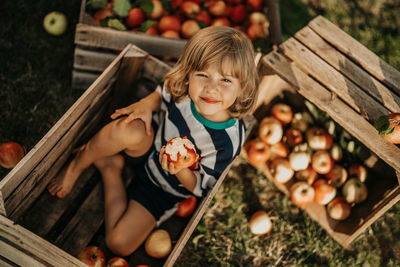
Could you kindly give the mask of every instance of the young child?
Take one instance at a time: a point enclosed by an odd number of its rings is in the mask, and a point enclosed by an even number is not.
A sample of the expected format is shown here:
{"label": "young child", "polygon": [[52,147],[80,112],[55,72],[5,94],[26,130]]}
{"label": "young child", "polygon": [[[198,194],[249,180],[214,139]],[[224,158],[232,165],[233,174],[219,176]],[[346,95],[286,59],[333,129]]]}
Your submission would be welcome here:
{"label": "young child", "polygon": [[[50,193],[61,198],[69,193],[80,174],[93,163],[101,173],[104,185],[105,205],[106,245],[115,253],[121,255],[129,255],[143,242],[151,231],[162,222],[174,214],[178,203],[191,195],[203,198],[214,184],[224,170],[239,153],[244,140],[245,129],[241,118],[252,111],[256,103],[258,80],[252,43],[243,33],[230,27],[216,26],[202,29],[188,41],[175,67],[165,76],[164,83],[158,86],[154,92],[141,100],[127,107],[117,110],[110,116],[114,120],[105,126],[86,144],[81,147],[75,157],[60,176],[50,182],[48,189]],[[164,152],[166,142],[175,137],[187,136],[193,143],[200,158],[195,168],[176,169],[173,163],[169,163]],[[124,164],[134,165],[135,175],[127,195],[121,175]]]}

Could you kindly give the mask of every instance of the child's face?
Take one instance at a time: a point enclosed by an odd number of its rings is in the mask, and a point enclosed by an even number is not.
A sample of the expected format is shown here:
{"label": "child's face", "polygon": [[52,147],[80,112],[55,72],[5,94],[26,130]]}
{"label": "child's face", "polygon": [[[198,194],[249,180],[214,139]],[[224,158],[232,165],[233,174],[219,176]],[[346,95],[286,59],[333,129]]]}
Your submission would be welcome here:
{"label": "child's face", "polygon": [[[238,78],[234,77],[228,72],[225,75],[219,72],[218,64],[212,64],[202,71],[195,71],[189,74],[189,95],[192,100],[193,101],[197,111],[207,120],[215,122],[223,122],[228,120],[232,117],[229,114],[228,109],[235,101],[238,96],[240,89],[240,82]],[[228,63],[223,63],[223,70],[229,70]]]}

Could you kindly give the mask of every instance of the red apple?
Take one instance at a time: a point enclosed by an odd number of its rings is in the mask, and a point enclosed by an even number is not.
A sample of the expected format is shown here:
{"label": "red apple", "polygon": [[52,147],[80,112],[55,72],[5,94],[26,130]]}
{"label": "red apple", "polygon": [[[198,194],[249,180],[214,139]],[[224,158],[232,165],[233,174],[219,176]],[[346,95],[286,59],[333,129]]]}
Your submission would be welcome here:
{"label": "red apple", "polygon": [[150,35],[159,35],[159,33],[157,29],[157,26],[155,25],[153,25],[147,29],[144,33]]}
{"label": "red apple", "polygon": [[129,265],[127,261],[123,258],[119,257],[114,257],[110,259],[107,263],[107,267],[129,267]]}
{"label": "red apple", "polygon": [[267,37],[268,35],[268,28],[267,30],[264,26],[257,24],[252,24],[247,28],[246,33],[250,40],[254,41],[258,39],[263,39]]}
{"label": "red apple", "polygon": [[247,0],[246,3],[247,5],[252,6],[250,7],[254,10],[258,10],[258,11],[262,9],[263,5],[263,0]]}
{"label": "red apple", "polygon": [[187,39],[191,38],[194,35],[200,30],[200,27],[197,21],[195,20],[187,20],[183,22],[181,29],[182,36]]}
{"label": "red apple", "polygon": [[261,141],[259,141],[254,139],[249,142],[248,147],[247,156],[248,154],[248,160],[251,164],[256,165],[260,164],[265,163],[268,161],[270,155],[270,151],[268,145]]}
{"label": "red apple", "polygon": [[174,163],[175,168],[179,169],[182,168],[188,168],[192,166],[196,163],[200,156],[196,152],[196,150],[192,142],[191,142],[186,136],[182,138],[178,137],[173,138],[166,143],[165,150],[165,154],[167,155],[168,161]]}
{"label": "red apple", "polygon": [[294,173],[294,171],[291,166],[288,160],[286,159],[280,158],[276,158],[271,162],[270,167],[270,171],[273,178],[277,183],[282,183],[282,184],[287,182],[293,177]]}
{"label": "red apple", "polygon": [[268,144],[273,144],[277,143],[282,140],[283,133],[283,129],[281,123],[276,119],[272,117],[266,117],[260,122],[259,131],[259,136],[262,141]]}
{"label": "red apple", "polygon": [[298,171],[295,174],[295,178],[298,180],[305,181],[309,184],[312,185],[317,178],[318,176],[317,172],[310,166],[309,165],[306,169]]}
{"label": "red apple", "polygon": [[16,165],[17,165],[20,160],[24,157],[24,150],[21,145],[15,142],[7,142],[0,145],[0,166],[4,167],[5,168],[12,168]]}
{"label": "red apple", "polygon": [[132,28],[137,26],[141,24],[144,20],[145,19],[145,15],[142,9],[138,8],[134,8],[130,9],[128,14],[125,20],[125,24],[128,28]]}
{"label": "red apple", "polygon": [[197,3],[193,1],[184,1],[181,6],[181,10],[184,15],[189,18],[193,18],[197,16],[196,15],[200,13],[200,5]]}
{"label": "red apple", "polygon": [[258,24],[262,26],[269,26],[268,20],[265,14],[261,12],[257,11],[250,13],[249,18],[250,25],[251,24]]}
{"label": "red apple", "polygon": [[183,1],[184,0],[169,0],[169,2],[171,5],[172,9],[175,9],[173,10],[177,9],[182,5]]}
{"label": "red apple", "polygon": [[313,127],[306,132],[306,138],[309,145],[311,149],[316,150],[327,150],[331,148],[333,141],[332,135],[331,135],[323,128],[317,127]]}
{"label": "red apple", "polygon": [[218,17],[214,19],[211,24],[213,26],[225,26],[230,27],[231,25],[231,24],[228,18],[224,17]]}
{"label": "red apple", "polygon": [[147,13],[147,15],[150,19],[154,19],[155,20],[161,17],[163,13],[163,7],[161,1],[157,0],[152,0],[153,8],[151,12],[149,13]]}
{"label": "red apple", "polygon": [[166,30],[168,31],[164,31],[161,35],[163,37],[176,39],[180,39],[180,36],[178,32],[176,31],[170,30]]}
{"label": "red apple", "polygon": [[161,33],[166,31],[169,30],[175,31],[179,32],[181,25],[180,20],[175,16],[163,16],[160,20],[158,26],[159,29]]}
{"label": "red apple", "polygon": [[105,257],[103,252],[99,247],[95,246],[88,246],[79,253],[78,258],[79,259],[83,262],[89,266],[102,267],[106,266],[105,265]]}
{"label": "red apple", "polygon": [[306,170],[309,165],[311,158],[310,160],[310,155],[308,152],[304,151],[292,151],[289,155],[289,161],[292,168],[295,171]]}
{"label": "red apple", "polygon": [[274,144],[270,145],[270,159],[272,160],[279,157],[284,158],[286,158],[287,157],[289,153],[289,149],[280,141]]}
{"label": "red apple", "polygon": [[192,196],[189,196],[187,199],[180,202],[178,204],[177,210],[175,214],[179,217],[186,217],[192,214],[195,209],[197,204],[197,200],[196,197]]}
{"label": "red apple", "polygon": [[313,202],[315,191],[314,193],[314,188],[306,182],[299,181],[299,182],[294,183],[290,188],[290,197],[292,201],[296,206],[303,207]]}
{"label": "red apple", "polygon": [[329,182],[331,184],[336,187],[340,187],[346,182],[348,175],[347,171],[345,168],[338,164],[334,164],[333,168],[328,172],[325,176]]}
{"label": "red apple", "polygon": [[342,188],[342,193],[345,199],[348,203],[353,203],[357,204],[362,202],[365,201],[368,195],[368,190],[365,184],[360,181],[356,178],[351,178],[346,182]]}
{"label": "red apple", "polygon": [[336,187],[330,184],[324,179],[319,179],[314,182],[313,187],[315,192],[314,201],[319,204],[322,205],[326,205],[335,198],[337,190]]}
{"label": "red apple", "polygon": [[294,146],[299,144],[303,142],[303,137],[302,133],[299,129],[291,127],[285,131],[284,138],[285,141],[288,145],[293,147]]}
{"label": "red apple", "polygon": [[394,127],[394,131],[389,134],[383,135],[384,139],[394,144],[400,144],[400,113],[391,113],[387,115],[389,119],[389,124],[388,129]]}
{"label": "red apple", "polygon": [[145,243],[145,250],[148,255],[155,258],[165,258],[170,252],[172,248],[172,244],[171,239],[169,234],[166,230],[160,229],[156,229],[158,230],[153,231],[146,240]]}
{"label": "red apple", "polygon": [[229,10],[227,5],[224,1],[220,0],[212,0],[208,2],[208,9],[210,13],[211,14],[218,17],[219,16],[225,16],[227,15]]}
{"label": "red apple", "polygon": [[337,197],[331,201],[327,206],[327,210],[329,217],[335,220],[343,220],[347,219],[350,215],[351,209],[350,205],[341,197]]}
{"label": "red apple", "polygon": [[199,14],[197,14],[195,18],[197,18],[195,19],[202,22],[207,26],[209,26],[211,23],[212,19],[211,17],[206,10],[201,10]]}
{"label": "red apple", "polygon": [[247,15],[247,11],[245,5],[241,4],[234,6],[230,9],[230,13],[229,16],[232,21],[233,22],[237,24],[242,23],[246,18],[248,14]]}
{"label": "red apple", "polygon": [[348,169],[348,173],[351,178],[355,177],[356,178],[360,181],[363,182],[365,182],[368,174],[366,168],[362,165],[358,163],[353,163]]}
{"label": "red apple", "polygon": [[278,120],[284,125],[286,125],[290,123],[292,121],[293,117],[293,112],[290,106],[286,104],[282,103],[277,103],[273,105],[270,112],[272,116],[276,118]]}
{"label": "red apple", "polygon": [[272,222],[270,218],[266,212],[262,210],[261,210],[252,214],[248,224],[251,232],[256,235],[263,235],[269,233],[272,229]]}
{"label": "red apple", "polygon": [[93,19],[98,23],[99,23],[104,19],[107,17],[113,17],[114,15],[112,9],[106,8],[104,9],[100,9],[95,12],[93,16]]}
{"label": "red apple", "polygon": [[311,165],[312,167],[317,173],[322,174],[327,174],[332,168],[334,164],[334,162],[330,155],[328,151],[323,150],[319,150],[319,151],[314,152],[311,158]]}

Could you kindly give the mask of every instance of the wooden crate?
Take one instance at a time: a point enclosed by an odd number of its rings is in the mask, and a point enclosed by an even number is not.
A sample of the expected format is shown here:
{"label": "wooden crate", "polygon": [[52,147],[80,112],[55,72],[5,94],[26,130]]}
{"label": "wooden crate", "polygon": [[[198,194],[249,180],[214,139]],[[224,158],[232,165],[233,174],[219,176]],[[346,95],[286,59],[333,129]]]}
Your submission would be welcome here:
{"label": "wooden crate", "polygon": [[[0,266],[16,264],[27,266],[84,266],[81,262],[75,258],[80,251],[89,244],[98,243],[104,235],[103,222],[103,192],[101,178],[93,166],[88,168],[77,181],[73,189],[66,198],[60,199],[51,196],[46,189],[48,182],[69,162],[72,150],[89,139],[103,125],[109,121],[109,116],[115,108],[124,106],[150,93],[162,79],[170,67],[137,47],[129,44],[40,141],[0,183]],[[143,245],[128,258],[131,265],[144,264],[151,266],[172,266],[198,223],[229,169],[227,167],[215,186],[200,203],[195,212],[190,218],[179,218],[174,216],[160,226],[170,233],[174,246],[172,251],[167,259],[154,259],[146,255]],[[126,167],[123,174],[127,182],[134,177],[134,172]],[[250,130],[253,122],[251,116],[246,119],[245,123]],[[104,243],[100,242],[110,258],[110,252],[105,249]]]}
{"label": "wooden crate", "polygon": [[[280,45],[277,51],[273,51],[261,59],[261,71],[265,77],[262,86],[261,98],[264,102],[255,115],[260,119],[267,114],[271,105],[277,101],[286,101],[295,106],[301,104],[306,99],[328,114],[333,120],[364,145],[368,149],[363,155],[364,164],[369,167],[370,175],[368,182],[369,194],[367,201],[352,208],[352,216],[344,221],[336,221],[329,218],[323,206],[313,203],[304,208],[311,218],[317,222],[339,243],[346,248],[350,248],[350,243],[360,234],[364,231],[400,199],[400,151],[399,147],[384,140],[374,128],[373,123],[380,115],[385,115],[391,112],[400,112],[400,73],[325,18],[318,16],[291,38]],[[273,180],[267,165],[262,164],[257,167],[269,178]],[[279,189],[287,194],[292,181],[287,184],[276,184]]]}

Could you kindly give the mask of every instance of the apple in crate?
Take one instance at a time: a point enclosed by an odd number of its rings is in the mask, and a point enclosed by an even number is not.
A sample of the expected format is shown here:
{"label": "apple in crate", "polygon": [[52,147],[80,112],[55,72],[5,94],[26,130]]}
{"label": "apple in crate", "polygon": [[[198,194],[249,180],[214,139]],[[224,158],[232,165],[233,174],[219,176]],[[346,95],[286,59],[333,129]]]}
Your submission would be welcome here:
{"label": "apple in crate", "polygon": [[155,258],[165,258],[170,252],[172,248],[172,244],[171,239],[169,234],[166,230],[160,229],[156,229],[158,230],[153,231],[146,240],[145,243],[145,250],[148,255]]}
{"label": "apple in crate", "polygon": [[147,15],[150,19],[154,19],[154,20],[158,19],[162,16],[163,12],[163,7],[161,1],[157,0],[152,0],[153,7],[151,12],[147,13]]}
{"label": "apple in crate", "polygon": [[225,16],[228,14],[229,8],[227,4],[224,1],[220,0],[211,0],[209,1],[208,2],[208,7],[209,13],[216,17]]}
{"label": "apple in crate", "polygon": [[248,147],[247,153],[249,162],[254,165],[262,164],[267,162],[270,156],[270,149],[268,145],[261,141],[254,139],[249,142]]}
{"label": "apple in crate", "polygon": [[177,210],[175,214],[179,217],[186,217],[192,214],[195,209],[197,204],[197,200],[196,197],[192,196],[189,196],[187,199],[182,201],[177,204],[178,205]]}
{"label": "apple in crate", "polygon": [[239,5],[231,6],[229,16],[233,23],[238,24],[243,23],[246,18],[248,14],[247,11],[246,6],[242,4],[237,4]]}
{"label": "apple in crate", "polygon": [[283,158],[276,158],[271,162],[270,167],[270,171],[273,178],[277,183],[282,183],[282,184],[287,182],[293,177],[294,173],[294,171],[290,164],[288,160]]}
{"label": "apple in crate", "polygon": [[230,20],[226,17],[218,17],[214,18],[211,24],[211,26],[223,26],[230,27],[231,25],[231,24]]}
{"label": "apple in crate", "polygon": [[362,165],[358,163],[353,163],[348,169],[349,178],[350,177],[354,177],[358,179],[359,181],[364,182],[366,181],[368,173],[367,172],[366,168]]}
{"label": "apple in crate", "polygon": [[360,181],[356,178],[351,178],[346,182],[342,188],[342,193],[345,199],[348,203],[353,203],[357,204],[362,202],[365,201],[368,195],[368,190],[365,184]]}
{"label": "apple in crate", "polygon": [[189,18],[193,18],[197,16],[196,15],[200,13],[201,9],[199,4],[193,1],[184,1],[181,6],[181,10],[184,15]]}
{"label": "apple in crate", "polygon": [[129,10],[128,15],[125,20],[125,24],[128,28],[132,28],[138,26],[144,21],[145,17],[145,15],[142,9],[138,8],[133,8]]}
{"label": "apple in crate", "polygon": [[15,142],[7,142],[0,145],[0,166],[1,166],[5,168],[13,168],[24,156],[24,150],[20,144]]}
{"label": "apple in crate", "polygon": [[330,150],[330,152],[332,159],[336,161],[340,161],[342,159],[343,153],[342,148],[337,144],[333,144]]}
{"label": "apple in crate", "polygon": [[290,106],[284,103],[277,103],[273,105],[270,112],[272,116],[276,118],[278,120],[284,125],[286,125],[290,123],[292,121],[293,117],[293,112]]}
{"label": "apple in crate", "polygon": [[303,137],[302,132],[298,129],[293,127],[289,127],[285,132],[284,137],[285,142],[290,146],[295,146],[303,142]]}
{"label": "apple in crate", "polygon": [[95,246],[88,246],[79,253],[78,258],[80,260],[89,266],[98,267],[104,267],[105,265],[105,257],[103,252],[99,247]]}
{"label": "apple in crate", "polygon": [[49,33],[57,36],[62,34],[66,31],[67,27],[67,18],[63,13],[56,11],[54,11],[49,13],[44,17],[43,24],[44,29]]}
{"label": "apple in crate", "polygon": [[287,157],[289,153],[289,149],[280,141],[276,143],[269,146],[270,154],[270,159],[272,160],[279,157],[284,158],[286,158]]}
{"label": "apple in crate", "polygon": [[123,258],[119,257],[114,257],[110,259],[107,263],[106,267],[129,267],[129,265],[127,261]]}
{"label": "apple in crate", "polygon": [[347,219],[350,215],[351,211],[351,208],[349,204],[341,197],[337,197],[331,201],[327,206],[327,210],[329,217],[335,220],[343,220]]}
{"label": "apple in crate", "polygon": [[312,167],[317,173],[322,174],[326,174],[330,172],[333,167],[334,163],[334,162],[328,151],[323,150],[319,150],[319,151],[314,152],[311,158],[311,165]]}
{"label": "apple in crate", "polygon": [[375,126],[378,131],[383,137],[385,139],[389,142],[393,143],[394,144],[400,144],[400,113],[388,113],[390,114],[381,116],[375,124]]}
{"label": "apple in crate", "polygon": [[306,132],[306,138],[309,145],[311,149],[316,150],[326,150],[331,148],[333,142],[333,138],[331,134],[327,133],[329,132],[323,128],[317,127],[313,127]]}
{"label": "apple in crate", "polygon": [[173,163],[175,167],[179,169],[182,168],[187,168],[192,166],[196,163],[200,156],[196,152],[196,150],[192,142],[185,136],[184,138],[179,137],[175,137],[168,141],[165,147],[165,153],[167,156],[168,161]]}
{"label": "apple in crate", "polygon": [[314,199],[315,202],[321,205],[326,205],[335,198],[337,191],[336,187],[330,184],[324,179],[320,179],[316,180],[313,185],[314,190],[315,194]]}
{"label": "apple in crate", "polygon": [[283,134],[283,129],[281,123],[276,119],[272,117],[265,117],[260,123],[259,130],[258,134],[259,134],[260,139],[267,144],[271,145],[277,143],[282,140]]}
{"label": "apple in crate", "polygon": [[270,218],[266,212],[262,210],[253,213],[250,219],[248,224],[251,232],[256,235],[263,235],[269,233],[272,229],[272,222]]}
{"label": "apple in crate", "polygon": [[289,155],[289,161],[291,166],[294,171],[299,171],[307,169],[308,165],[309,167],[310,159],[310,155],[308,152],[304,151],[292,151]]}
{"label": "apple in crate", "polygon": [[306,182],[301,181],[294,183],[290,188],[290,198],[291,200],[296,206],[303,207],[313,202],[315,193],[313,187]]}
{"label": "apple in crate", "polygon": [[189,20],[184,21],[181,27],[181,33],[184,38],[189,39],[194,35],[200,30],[200,27],[197,21],[193,19],[189,19]]}
{"label": "apple in crate", "polygon": [[346,181],[348,177],[348,173],[346,169],[342,166],[338,164],[334,164],[333,168],[328,172],[325,176],[330,183],[334,186],[337,187],[341,187]]}
{"label": "apple in crate", "polygon": [[161,33],[166,31],[170,30],[174,31],[179,32],[181,27],[181,23],[178,17],[174,16],[168,16],[168,15],[162,17],[159,22],[158,27]]}
{"label": "apple in crate", "polygon": [[314,182],[318,177],[318,175],[316,171],[310,166],[309,165],[306,169],[298,171],[295,173],[295,177],[296,179],[301,181],[305,181],[309,184],[312,185]]}

